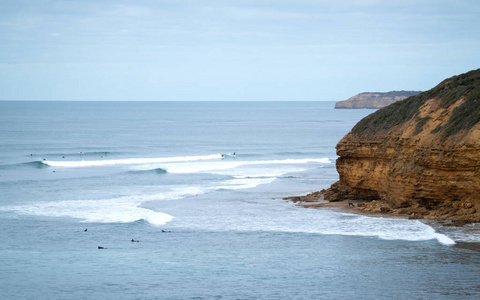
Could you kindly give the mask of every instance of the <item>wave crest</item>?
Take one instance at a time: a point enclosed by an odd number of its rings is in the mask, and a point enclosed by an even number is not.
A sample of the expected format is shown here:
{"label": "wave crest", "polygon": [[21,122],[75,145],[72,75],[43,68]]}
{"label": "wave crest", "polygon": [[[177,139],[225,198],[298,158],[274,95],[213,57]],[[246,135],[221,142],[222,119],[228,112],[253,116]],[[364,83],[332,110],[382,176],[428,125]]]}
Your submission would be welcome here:
{"label": "wave crest", "polygon": [[164,157],[156,158],[132,158],[109,160],[111,159],[97,160],[68,161],[43,161],[44,164],[55,167],[68,167],[72,168],[79,167],[112,166],[113,165],[130,165],[143,164],[160,163],[183,162],[187,162],[204,160],[208,160],[221,159],[221,154],[211,154],[213,155],[195,156]]}

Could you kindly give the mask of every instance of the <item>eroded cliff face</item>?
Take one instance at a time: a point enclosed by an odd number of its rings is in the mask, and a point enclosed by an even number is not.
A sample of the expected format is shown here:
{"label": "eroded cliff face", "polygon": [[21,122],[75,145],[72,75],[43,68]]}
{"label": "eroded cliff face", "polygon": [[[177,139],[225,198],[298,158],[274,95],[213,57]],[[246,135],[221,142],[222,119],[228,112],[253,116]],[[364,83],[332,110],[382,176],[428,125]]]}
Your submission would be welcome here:
{"label": "eroded cliff face", "polygon": [[409,97],[420,93],[420,91],[390,91],[392,92],[380,93],[362,93],[343,101],[340,101],[335,104],[335,108],[353,108],[351,109],[360,108],[382,108],[395,102],[405,99]]}
{"label": "eroded cliff face", "polygon": [[480,69],[445,80],[432,90],[391,105],[367,117],[357,124],[337,145],[337,169],[341,179],[324,194],[327,200],[363,199],[376,200],[363,204],[363,209],[368,211],[389,212],[409,215],[416,218],[440,219],[457,221],[480,222],[480,122]]}

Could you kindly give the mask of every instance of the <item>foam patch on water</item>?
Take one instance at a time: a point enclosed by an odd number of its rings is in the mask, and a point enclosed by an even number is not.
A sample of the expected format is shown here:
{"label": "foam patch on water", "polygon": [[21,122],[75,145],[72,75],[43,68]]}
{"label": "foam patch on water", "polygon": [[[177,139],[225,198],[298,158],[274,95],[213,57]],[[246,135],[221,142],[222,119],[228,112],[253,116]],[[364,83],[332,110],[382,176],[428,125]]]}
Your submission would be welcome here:
{"label": "foam patch on water", "polygon": [[440,243],[446,245],[452,245],[456,243],[453,240],[445,235],[437,233],[433,228],[417,220],[410,220],[399,218],[393,218],[373,217],[348,214],[344,214],[342,215],[348,217],[341,222],[340,221],[339,231],[332,230],[333,233],[342,234],[364,236],[376,236],[382,239],[389,240],[398,240],[398,239],[410,241],[422,241],[435,239]]}
{"label": "foam patch on water", "polygon": [[272,182],[277,178],[273,177],[270,177],[266,178],[238,178],[230,180],[223,182],[223,184],[217,186],[216,189],[226,189],[233,190],[242,189],[253,188],[263,184],[267,184]]}
{"label": "foam patch on water", "polygon": [[0,208],[3,211],[12,211],[18,214],[39,216],[56,217],[69,217],[79,219],[83,222],[116,223],[126,223],[144,220],[151,224],[158,225],[164,225],[172,220],[173,216],[141,207],[142,203],[151,201],[170,200],[175,200],[180,198],[205,192],[205,189],[194,187],[185,187],[183,188],[175,188],[168,192],[148,195],[136,196],[125,196],[111,199],[89,200],[70,200],[43,202],[39,202],[23,205],[4,206]]}
{"label": "foam patch on water", "polygon": [[79,219],[83,222],[114,223],[125,223],[134,222],[138,220],[144,220],[155,225],[163,225],[171,221],[173,218],[172,216],[164,213],[154,211],[140,207],[140,203],[133,203],[129,201],[122,201],[118,199],[113,199],[109,200],[71,200],[54,202],[38,203],[27,205],[14,206],[6,208],[19,214],[52,217],[69,217]]}
{"label": "foam patch on water", "polygon": [[431,227],[417,220],[412,220],[397,218],[374,217],[344,213],[323,209],[305,209],[305,208],[276,205],[270,202],[258,203],[250,201],[244,204],[224,202],[204,208],[196,214],[183,219],[176,219],[175,223],[182,227],[188,227],[198,229],[220,231],[263,231],[296,232],[331,235],[374,237],[385,240],[425,241],[435,240],[444,245],[452,245],[456,242],[446,235],[437,232]]}
{"label": "foam patch on water", "polygon": [[397,218],[374,217],[352,214],[332,212],[329,217],[335,219],[327,223],[320,226],[316,226],[314,230],[309,230],[306,228],[303,229],[308,232],[327,234],[358,236],[368,236],[377,237],[384,240],[395,240],[418,241],[436,240],[440,243],[446,245],[454,245],[455,241],[443,234],[439,234],[431,227],[417,220],[412,220]]}
{"label": "foam patch on water", "polygon": [[451,226],[443,226],[440,224],[431,222],[433,226],[441,233],[447,235],[453,239],[458,242],[475,243],[480,243],[480,224],[476,223],[468,224],[461,227]]}

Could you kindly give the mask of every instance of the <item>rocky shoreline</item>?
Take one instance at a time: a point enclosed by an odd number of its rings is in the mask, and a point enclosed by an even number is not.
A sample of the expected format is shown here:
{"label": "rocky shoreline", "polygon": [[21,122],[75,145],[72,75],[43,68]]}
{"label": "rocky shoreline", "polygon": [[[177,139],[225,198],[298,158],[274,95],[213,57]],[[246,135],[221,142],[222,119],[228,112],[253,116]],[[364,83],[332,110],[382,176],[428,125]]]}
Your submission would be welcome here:
{"label": "rocky shoreline", "polygon": [[338,209],[347,212],[393,217],[399,217],[411,219],[425,219],[438,221],[444,226],[462,226],[470,223],[474,223],[476,221],[452,219],[442,213],[442,210],[433,210],[427,211],[423,208],[417,207],[411,207],[403,209],[397,209],[390,206],[383,201],[363,199],[347,198],[338,199],[329,201],[329,197],[336,197],[339,195],[334,193],[331,189],[324,189],[302,196],[294,196],[284,197],[283,200],[294,202],[298,206],[306,208],[313,208],[318,209],[325,208]]}
{"label": "rocky shoreline", "polygon": [[328,189],[300,197],[288,197],[289,200],[298,202],[307,207],[329,207],[327,202],[340,202],[343,207],[350,203],[360,211],[368,213],[378,213],[404,216],[414,219],[440,220],[452,225],[461,225],[480,222],[480,69],[446,79],[430,90],[394,103],[375,112],[358,122],[350,132],[338,142],[336,148],[338,157],[336,164],[339,180]]}

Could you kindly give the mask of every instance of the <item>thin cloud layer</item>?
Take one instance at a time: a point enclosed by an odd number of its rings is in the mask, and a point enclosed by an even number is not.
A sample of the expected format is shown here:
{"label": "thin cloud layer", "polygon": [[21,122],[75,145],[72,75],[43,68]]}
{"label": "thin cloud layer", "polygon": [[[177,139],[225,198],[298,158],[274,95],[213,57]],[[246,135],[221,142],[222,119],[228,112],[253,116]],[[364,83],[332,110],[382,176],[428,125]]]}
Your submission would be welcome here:
{"label": "thin cloud layer", "polygon": [[41,1],[3,0],[0,12],[0,76],[5,79],[0,82],[0,99],[67,100],[287,100],[342,100],[362,91],[383,91],[405,89],[426,90],[443,78],[479,67],[480,26],[478,18],[480,6],[476,1],[270,1],[181,1],[45,0]]}

